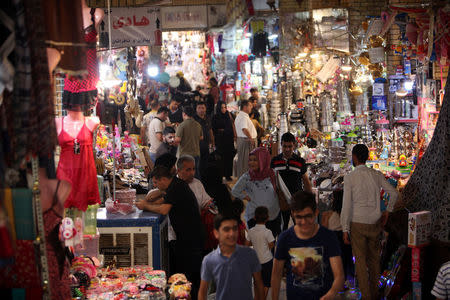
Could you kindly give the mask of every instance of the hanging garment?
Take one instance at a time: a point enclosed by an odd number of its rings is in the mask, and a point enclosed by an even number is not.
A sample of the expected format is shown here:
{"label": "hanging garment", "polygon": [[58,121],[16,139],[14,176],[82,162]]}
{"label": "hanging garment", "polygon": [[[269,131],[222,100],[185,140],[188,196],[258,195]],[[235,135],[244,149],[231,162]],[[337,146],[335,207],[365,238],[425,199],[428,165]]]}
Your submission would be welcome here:
{"label": "hanging garment", "polygon": [[29,151],[33,154],[37,154],[42,157],[48,157],[52,156],[57,142],[56,130],[54,118],[54,103],[53,88],[50,79],[48,65],[47,52],[45,46],[45,30],[42,3],[45,1],[35,0],[25,0],[25,15],[27,34],[30,47],[31,69],[32,82],[31,95],[30,110],[28,118],[29,128],[27,141]]}
{"label": "hanging garment", "polygon": [[15,72],[14,77],[14,89],[12,93],[4,92],[5,121],[3,125],[5,136],[2,140],[5,144],[4,160],[10,168],[18,169],[23,165],[25,157],[30,154],[37,154],[41,156],[47,156],[51,154],[56,144],[56,131],[53,117],[54,111],[52,89],[49,79],[46,48],[44,42],[44,29],[41,11],[41,1],[37,0],[14,0],[10,14],[14,15],[15,29],[14,37],[15,41],[14,53],[10,56],[14,61]]}
{"label": "hanging garment", "polygon": [[80,76],[87,73],[86,64],[86,47],[84,35],[81,30],[83,27],[82,6],[80,0],[70,1],[46,0],[42,2],[46,35],[45,39],[47,46],[57,49],[62,56],[57,67],[65,73],[74,76]]}
{"label": "hanging garment", "polygon": [[6,114],[6,131],[9,138],[9,148],[4,153],[6,162],[9,167],[15,168],[19,168],[28,152],[27,145],[28,138],[29,118],[28,118],[30,109],[32,81],[31,74],[31,61],[29,44],[27,38],[27,32],[25,24],[25,11],[23,1],[19,0],[13,1],[14,7],[15,32],[14,63],[15,68],[14,79],[14,88],[12,94],[5,93],[4,98],[4,103]]}
{"label": "hanging garment", "polygon": [[61,131],[58,137],[59,143],[61,150],[60,158],[57,170],[57,178],[61,180],[66,180],[72,184],[72,189],[70,194],[66,200],[64,206],[68,208],[74,207],[82,211],[86,211],[88,205],[100,204],[99,190],[97,184],[97,177],[94,157],[93,152],[93,134],[88,128],[84,122],[83,126],[75,138],[71,136],[64,130],[64,119],[63,117]]}
{"label": "hanging garment", "polygon": [[431,211],[431,232],[433,238],[446,243],[450,243],[450,214],[449,189],[448,185],[450,160],[450,146],[449,142],[450,132],[450,85],[448,80],[447,82],[442,106],[433,136],[422,158],[418,163],[414,171],[402,193],[402,198],[406,200],[407,207],[410,212],[426,210]]}
{"label": "hanging garment", "polygon": [[60,181],[58,181],[51,207],[43,213],[44,225],[45,225],[46,243],[47,254],[50,284],[52,299],[70,299],[71,296],[70,287],[71,282],[69,276],[69,261],[66,259],[65,250],[59,238],[59,228],[61,223],[62,217],[55,209],[55,207],[58,203],[57,194],[60,183]]}
{"label": "hanging garment", "polygon": [[240,72],[241,72],[241,65],[247,61],[249,60],[248,55],[244,54],[245,55],[240,54],[239,56],[238,54],[236,61],[237,59],[237,71]]}
{"label": "hanging garment", "polygon": [[0,77],[0,93],[1,95],[6,88],[10,91],[13,91],[14,67],[9,59],[9,56],[14,49],[15,40],[14,35],[14,20],[12,17],[11,11],[6,7],[0,9],[0,26],[1,30],[0,37],[0,74],[3,74]]}
{"label": "hanging garment", "polygon": [[10,189],[0,190],[3,195],[0,198],[0,244],[2,245],[0,248],[0,266],[3,265],[2,259],[8,259],[12,257],[14,252],[12,246],[16,236],[15,230],[14,217],[14,213],[12,201],[12,194]]}
{"label": "hanging garment", "polygon": [[252,48],[252,53],[257,57],[262,57],[266,55],[268,46],[269,46],[268,36],[267,32],[258,32],[253,35]]}
{"label": "hanging garment", "polygon": [[435,46],[437,58],[437,62],[443,66],[450,64],[449,58],[450,54],[449,47],[450,49],[450,30],[448,29],[450,24],[450,11],[446,11],[441,8],[438,12],[437,20],[436,24],[437,26],[436,31]]}
{"label": "hanging garment", "polygon": [[85,52],[86,56],[86,63],[88,74],[80,79],[80,78],[67,75],[64,82],[63,103],[63,108],[69,110],[78,110],[85,111],[91,108],[95,104],[97,93],[97,85],[99,78],[98,63],[96,53],[96,39],[97,33],[95,29],[94,15],[95,9],[91,9],[91,14],[92,24],[85,29],[84,41],[88,44],[87,49]]}
{"label": "hanging garment", "polygon": [[[52,299],[56,300],[63,299],[70,299],[71,295],[70,289],[69,266],[65,250],[59,238],[59,228],[62,218],[55,208],[58,202],[57,194],[60,182],[59,180],[52,200],[52,206],[43,213],[43,218],[45,231],[47,256],[50,284]],[[19,239],[15,241],[14,264],[8,265],[4,268],[0,268],[0,287],[9,288],[25,288],[26,299],[42,299],[42,291],[37,259],[36,248],[32,239],[28,240],[23,240]],[[31,197],[26,197],[23,201],[28,202],[26,208],[31,209]],[[12,192],[20,198],[24,196],[25,189],[19,193]],[[32,195],[29,189],[27,194]],[[20,199],[15,199],[16,203]]]}

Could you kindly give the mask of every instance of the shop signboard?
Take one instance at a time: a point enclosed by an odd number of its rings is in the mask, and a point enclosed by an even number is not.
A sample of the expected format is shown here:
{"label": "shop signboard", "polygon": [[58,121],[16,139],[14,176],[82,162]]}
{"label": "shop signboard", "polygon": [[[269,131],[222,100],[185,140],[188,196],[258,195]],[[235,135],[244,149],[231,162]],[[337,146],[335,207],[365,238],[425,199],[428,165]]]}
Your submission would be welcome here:
{"label": "shop signboard", "polygon": [[183,6],[161,7],[161,25],[163,30],[169,30],[192,29],[203,29],[208,27],[208,18],[207,5],[201,6]]}
{"label": "shop signboard", "polygon": [[139,8],[135,8],[111,8],[111,27],[109,24],[108,11],[105,9],[105,21],[104,32],[108,33],[109,28],[111,28],[111,44],[112,48],[120,48],[132,46],[147,45],[151,46],[155,44],[156,37],[158,28],[157,29],[157,24],[160,20],[160,7],[153,7]]}

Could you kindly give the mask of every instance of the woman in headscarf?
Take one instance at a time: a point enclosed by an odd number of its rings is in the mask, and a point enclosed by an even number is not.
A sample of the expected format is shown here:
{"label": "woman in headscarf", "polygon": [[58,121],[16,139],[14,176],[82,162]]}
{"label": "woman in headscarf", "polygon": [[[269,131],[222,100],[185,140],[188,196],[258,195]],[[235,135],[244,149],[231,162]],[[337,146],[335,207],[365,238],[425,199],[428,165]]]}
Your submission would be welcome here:
{"label": "woman in headscarf", "polygon": [[215,143],[217,151],[222,157],[220,168],[221,168],[226,179],[226,180],[231,181],[232,170],[233,166],[233,159],[236,152],[234,146],[234,142],[236,139],[236,134],[234,125],[234,121],[231,115],[228,111],[225,103],[220,100],[217,104],[215,113],[212,119],[212,128],[214,136]]}
{"label": "woman in headscarf", "polygon": [[276,177],[274,172],[270,167],[271,156],[267,149],[262,147],[258,147],[251,152],[249,156],[249,171],[248,171],[242,175],[232,189],[232,195],[237,198],[243,199],[248,201],[245,212],[245,217],[249,229],[255,226],[256,222],[254,218],[255,209],[260,206],[265,206],[269,212],[269,220],[266,224],[266,227],[271,230],[275,238],[281,231],[281,217],[279,203],[276,191]]}

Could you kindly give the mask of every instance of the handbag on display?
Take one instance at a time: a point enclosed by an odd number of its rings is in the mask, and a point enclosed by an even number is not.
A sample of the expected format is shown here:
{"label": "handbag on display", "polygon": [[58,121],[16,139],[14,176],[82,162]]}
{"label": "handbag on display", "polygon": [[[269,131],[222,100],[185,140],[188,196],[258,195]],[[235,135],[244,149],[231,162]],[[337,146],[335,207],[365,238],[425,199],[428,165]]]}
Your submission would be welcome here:
{"label": "handbag on display", "polygon": [[289,190],[285,184],[279,172],[277,172],[276,176],[277,190],[276,190],[279,202],[280,210],[282,211],[286,211],[290,210],[291,194]]}

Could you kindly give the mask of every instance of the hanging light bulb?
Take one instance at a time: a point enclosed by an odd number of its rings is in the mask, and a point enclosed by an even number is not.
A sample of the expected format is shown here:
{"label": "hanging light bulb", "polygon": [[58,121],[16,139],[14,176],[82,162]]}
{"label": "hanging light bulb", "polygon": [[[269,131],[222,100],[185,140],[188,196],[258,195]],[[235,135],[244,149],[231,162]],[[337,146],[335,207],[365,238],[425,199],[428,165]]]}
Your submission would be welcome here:
{"label": "hanging light bulb", "polygon": [[153,78],[157,76],[158,76],[159,72],[159,67],[155,65],[150,65],[147,70],[148,75]]}
{"label": "hanging light bulb", "polygon": [[407,89],[405,87],[405,82],[406,81],[402,80],[400,82],[400,87],[396,92],[396,96],[401,97],[405,97],[408,93]]}
{"label": "hanging light bulb", "polygon": [[414,81],[410,80],[406,80],[404,83],[404,86],[405,90],[410,91],[413,89]]}

